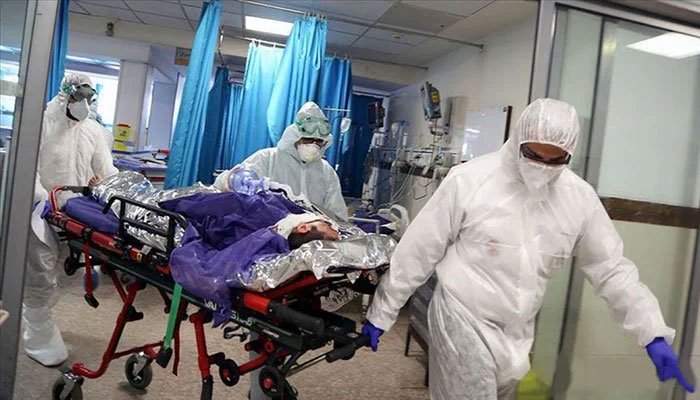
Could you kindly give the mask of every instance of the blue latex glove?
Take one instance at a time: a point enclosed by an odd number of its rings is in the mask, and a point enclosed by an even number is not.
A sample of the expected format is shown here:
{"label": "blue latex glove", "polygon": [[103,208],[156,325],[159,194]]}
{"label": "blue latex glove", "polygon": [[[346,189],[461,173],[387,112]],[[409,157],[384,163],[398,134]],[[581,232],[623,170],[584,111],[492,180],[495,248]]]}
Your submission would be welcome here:
{"label": "blue latex glove", "polygon": [[675,378],[682,387],[688,392],[693,393],[695,390],[694,386],[690,385],[686,380],[679,368],[678,359],[675,353],[665,340],[666,339],[660,337],[655,339],[649,344],[646,347],[648,355],[655,366],[657,371],[657,375],[660,381],[664,382],[670,379]]}
{"label": "blue latex glove", "polygon": [[52,210],[51,205],[47,200],[46,202],[45,200],[43,209],[40,215],[41,219],[45,219],[49,212]]}
{"label": "blue latex glove", "polygon": [[368,336],[370,339],[370,346],[373,352],[377,352],[379,341],[379,337],[383,335],[384,331],[381,329],[375,326],[369,321],[365,321],[362,328],[361,333],[364,336]]}

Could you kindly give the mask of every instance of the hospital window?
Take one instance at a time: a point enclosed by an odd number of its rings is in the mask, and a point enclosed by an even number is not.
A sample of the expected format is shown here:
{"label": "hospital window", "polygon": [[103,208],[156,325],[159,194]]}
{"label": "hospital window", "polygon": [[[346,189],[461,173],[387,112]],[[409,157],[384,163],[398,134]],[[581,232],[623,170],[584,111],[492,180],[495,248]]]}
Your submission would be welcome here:
{"label": "hospital window", "polygon": [[[6,94],[4,91],[0,91],[0,132],[6,132],[8,135],[12,128],[13,118],[15,106],[15,95]],[[18,83],[19,65],[18,63],[6,60],[2,60],[0,63],[0,80],[2,83],[3,88],[7,86],[7,82]]]}

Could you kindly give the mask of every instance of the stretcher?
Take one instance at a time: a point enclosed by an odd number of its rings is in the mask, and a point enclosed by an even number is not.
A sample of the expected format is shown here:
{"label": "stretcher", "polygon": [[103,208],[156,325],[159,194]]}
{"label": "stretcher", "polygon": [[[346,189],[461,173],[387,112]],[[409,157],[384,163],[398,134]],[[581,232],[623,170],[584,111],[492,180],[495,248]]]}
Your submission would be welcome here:
{"label": "stretcher", "polygon": [[[85,301],[95,309],[100,303],[93,293],[92,276],[93,268],[99,264],[101,272],[109,277],[122,301],[113,332],[98,368],[93,370],[79,362],[63,370],[52,389],[52,398],[56,400],[82,400],[82,385],[85,379],[96,379],[104,374],[113,360],[128,356],[125,366],[126,379],[134,388],[145,389],[153,378],[152,362],[167,368],[173,355],[172,372],[176,375],[180,359],[180,331],[182,322],[188,320],[194,327],[202,386],[201,400],[212,399],[214,377],[211,370],[218,367],[219,380],[227,386],[235,386],[243,375],[260,368],[259,383],[264,393],[274,399],[296,399],[296,394],[286,378],[315,364],[353,358],[356,350],[368,344],[368,338],[357,334],[355,321],[320,309],[320,297],[337,288],[351,288],[361,293],[372,293],[377,283],[376,270],[362,272],[357,280],[342,276],[317,279],[312,273],[303,273],[280,287],[260,293],[243,290],[234,291],[231,318],[223,327],[223,338],[245,342],[245,350],[257,352],[258,357],[240,365],[221,352],[211,353],[207,347],[204,327],[212,318],[212,313],[219,305],[181,290],[170,275],[168,259],[175,246],[174,233],[177,226],[185,227],[186,222],[181,215],[115,195],[104,208],[106,214],[115,201],[119,202],[119,231],[116,235],[101,232],[72,217],[57,207],[57,193],[66,192],[90,195],[87,187],[56,187],[50,195],[50,209],[44,218],[60,232],[70,249],[70,255],[64,263],[65,272],[70,275],[85,267]],[[169,337],[124,350],[117,350],[123,330],[128,323],[146,318],[134,305],[134,299],[148,286],[156,287],[163,301],[165,314],[177,309],[172,328],[173,346],[169,347]],[[128,218],[125,210],[127,206],[141,207],[168,219],[167,229],[159,229]],[[126,233],[129,225],[166,238],[167,248],[163,251],[142,244]],[[303,361],[302,357],[309,351],[328,347],[324,353]],[[117,277],[117,270],[134,279],[126,285]],[[257,340],[247,340],[250,332],[257,333]]]}

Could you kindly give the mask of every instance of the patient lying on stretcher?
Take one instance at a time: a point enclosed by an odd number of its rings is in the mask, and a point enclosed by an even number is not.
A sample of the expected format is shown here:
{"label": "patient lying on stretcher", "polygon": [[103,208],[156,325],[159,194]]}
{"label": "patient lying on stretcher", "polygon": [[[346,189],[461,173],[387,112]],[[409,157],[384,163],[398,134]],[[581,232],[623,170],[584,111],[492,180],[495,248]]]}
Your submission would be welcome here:
{"label": "patient lying on stretcher", "polygon": [[[310,271],[318,278],[341,275],[358,277],[361,271],[388,265],[396,241],[384,235],[367,235],[354,226],[340,225],[306,203],[292,201],[284,195],[267,190],[250,195],[233,192],[225,193],[202,185],[170,190],[155,189],[145,178],[134,173],[123,172],[104,180],[93,189],[93,195],[102,205],[117,195],[179,214],[187,219],[188,226],[181,235],[176,237],[177,246],[170,255],[170,269],[174,280],[191,293],[213,301],[221,308],[216,311],[215,323],[227,320],[230,309],[231,289],[262,291],[277,287],[292,279],[301,272]],[[127,217],[166,231],[168,219],[137,206],[127,206]],[[149,234],[130,227],[127,232],[143,243],[150,245]]]}

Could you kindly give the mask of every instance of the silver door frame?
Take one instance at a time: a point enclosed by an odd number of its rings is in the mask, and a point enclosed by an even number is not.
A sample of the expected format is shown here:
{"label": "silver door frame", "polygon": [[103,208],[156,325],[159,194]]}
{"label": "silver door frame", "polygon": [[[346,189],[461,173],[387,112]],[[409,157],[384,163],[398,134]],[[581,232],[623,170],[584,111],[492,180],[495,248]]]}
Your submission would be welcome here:
{"label": "silver door frame", "polygon": [[22,297],[23,297],[25,264],[30,224],[30,217],[33,204],[35,177],[45,101],[45,94],[49,69],[54,28],[58,9],[58,1],[28,0],[21,55],[20,72],[18,83],[21,90],[15,104],[15,118],[9,156],[5,204],[4,215],[0,247],[0,259],[4,269],[2,281],[2,294],[3,308],[11,314],[1,328],[0,341],[0,399],[12,398],[16,368]]}
{"label": "silver door frame", "polygon": [[[700,29],[692,26],[638,12],[609,3],[575,0],[540,0],[530,87],[530,101],[547,96],[551,79],[556,79],[556,71],[552,72],[552,66],[562,61],[554,59],[554,38],[557,19],[557,9],[563,7],[637,23],[648,26],[700,37]],[[690,369],[690,363],[700,308],[700,225],[696,239],[695,250],[685,315],[684,328],[679,356],[681,367],[689,381],[698,382]],[[565,363],[571,359],[577,324],[577,318],[566,317],[562,330],[562,338],[557,363],[557,370],[566,368]],[[573,270],[567,296],[567,314],[572,311],[570,307],[581,303],[583,278]],[[555,373],[553,388],[563,388],[568,378]],[[677,386],[673,396],[673,400],[684,400],[687,393]],[[603,112],[600,104],[593,111],[598,113]],[[604,69],[599,73],[604,73],[605,65],[604,61],[599,67]],[[597,171],[591,171],[595,177],[597,181]],[[600,74],[597,79],[601,79]]]}

